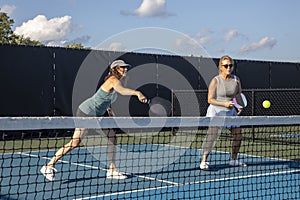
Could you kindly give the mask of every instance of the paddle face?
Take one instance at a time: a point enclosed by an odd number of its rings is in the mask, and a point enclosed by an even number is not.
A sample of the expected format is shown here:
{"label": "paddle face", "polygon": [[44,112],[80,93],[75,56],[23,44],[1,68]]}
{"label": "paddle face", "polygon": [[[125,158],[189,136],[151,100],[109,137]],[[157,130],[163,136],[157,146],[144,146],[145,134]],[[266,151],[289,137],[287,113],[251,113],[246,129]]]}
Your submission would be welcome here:
{"label": "paddle face", "polygon": [[153,98],[148,100],[149,108],[149,112],[150,116],[169,116],[171,112],[171,105],[170,101],[167,100],[163,98],[159,97],[155,97]]}
{"label": "paddle face", "polygon": [[234,106],[238,109],[239,109],[243,108],[247,106],[247,100],[244,94],[242,93],[237,95],[235,96],[237,97],[233,98],[232,102],[233,100]]}

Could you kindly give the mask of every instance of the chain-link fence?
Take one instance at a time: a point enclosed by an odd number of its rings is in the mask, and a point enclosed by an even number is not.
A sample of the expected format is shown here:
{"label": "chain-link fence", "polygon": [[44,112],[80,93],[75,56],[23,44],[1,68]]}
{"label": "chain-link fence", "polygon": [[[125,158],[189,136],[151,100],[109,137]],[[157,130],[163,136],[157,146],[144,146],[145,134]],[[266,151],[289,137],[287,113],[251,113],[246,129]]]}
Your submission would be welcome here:
{"label": "chain-link fence", "polygon": [[[245,89],[243,92],[247,99],[248,103],[247,107],[243,109],[242,116],[287,116],[300,115],[300,89]],[[277,127],[263,126],[248,126],[243,128],[244,139],[253,140],[251,141],[257,140],[267,142],[276,142],[294,144],[299,144],[300,131],[299,126],[291,125]],[[172,116],[195,116],[194,113],[200,112],[200,116],[205,116],[208,105],[207,100],[207,90],[197,90],[193,91],[181,90],[176,90],[172,92]],[[270,108],[264,108],[262,104],[264,100],[269,100],[271,104]],[[270,134],[268,131],[273,128],[280,132],[284,132],[286,134]],[[198,100],[198,106],[190,103],[189,99],[194,98],[196,96]],[[267,134],[259,134],[260,130],[264,130]],[[224,131],[227,133],[222,134],[225,138],[228,132]],[[182,112],[181,107],[184,107],[184,112]],[[294,134],[287,134],[290,132],[294,132]],[[183,106],[182,103],[188,104]]]}
{"label": "chain-link fence", "polygon": [[[247,99],[248,103],[247,107],[243,109],[242,116],[273,116],[296,115],[300,115],[300,89],[244,89],[243,92]],[[189,104],[183,107],[190,109],[190,112],[184,112],[189,116],[193,116],[195,110],[199,109],[200,113],[200,116],[205,116],[208,105],[207,100],[207,90],[195,90],[191,91],[185,90],[174,90],[172,93],[172,116],[182,116],[181,107],[179,103],[185,102],[188,104],[190,99],[196,95],[198,101],[198,105]],[[264,100],[270,100],[271,104],[270,108],[263,108],[262,104]]]}

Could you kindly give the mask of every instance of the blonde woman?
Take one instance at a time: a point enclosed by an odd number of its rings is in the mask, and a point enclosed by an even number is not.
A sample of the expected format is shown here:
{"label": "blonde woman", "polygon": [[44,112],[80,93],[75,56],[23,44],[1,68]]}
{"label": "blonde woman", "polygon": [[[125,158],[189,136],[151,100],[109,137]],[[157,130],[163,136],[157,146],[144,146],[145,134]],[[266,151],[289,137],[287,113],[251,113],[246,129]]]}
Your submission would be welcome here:
{"label": "blonde woman", "polygon": [[[206,117],[225,116],[235,116],[239,115],[242,111],[242,109],[236,110],[233,105],[232,99],[238,94],[242,92],[240,79],[236,76],[232,74],[234,66],[234,62],[232,58],[226,55],[221,57],[219,63],[219,75],[215,76],[211,81],[208,90],[208,103],[210,104],[207,110]],[[206,139],[203,145],[203,153],[202,160],[200,165],[200,169],[204,170],[208,170],[209,166],[206,161],[215,143],[222,128],[220,127],[209,127],[208,130]],[[234,166],[245,166],[247,165],[238,159],[238,155],[241,144],[242,138],[243,138],[240,127],[236,127],[228,127],[233,135],[232,148],[231,160],[229,161],[229,165]]]}

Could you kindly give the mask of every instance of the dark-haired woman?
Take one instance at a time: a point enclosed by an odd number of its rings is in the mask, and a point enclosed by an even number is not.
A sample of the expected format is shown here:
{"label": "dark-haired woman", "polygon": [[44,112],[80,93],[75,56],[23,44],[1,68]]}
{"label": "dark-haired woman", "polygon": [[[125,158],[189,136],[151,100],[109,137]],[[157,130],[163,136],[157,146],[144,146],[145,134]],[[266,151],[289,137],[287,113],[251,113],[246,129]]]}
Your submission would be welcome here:
{"label": "dark-haired woman", "polygon": [[[116,93],[123,95],[132,95],[137,96],[140,102],[144,103],[148,102],[147,101],[146,97],[139,91],[123,87],[120,79],[126,75],[127,70],[130,65],[126,63],[122,60],[115,60],[110,66],[110,70],[109,75],[105,78],[104,82],[93,96],[89,98],[79,105],[79,107],[76,116],[84,117],[85,116],[103,116],[109,107]],[[52,181],[55,179],[54,174],[57,171],[54,167],[57,161],[73,149],[78,147],[87,129],[76,128],[72,137],[71,141],[66,144],[61,148],[55,154],[48,164],[42,167],[41,172],[48,180]],[[115,153],[116,137],[114,131],[107,134],[108,140],[108,157],[110,164],[109,169],[107,172],[107,178],[114,179],[124,179],[128,177],[123,174],[116,169],[115,160]]]}

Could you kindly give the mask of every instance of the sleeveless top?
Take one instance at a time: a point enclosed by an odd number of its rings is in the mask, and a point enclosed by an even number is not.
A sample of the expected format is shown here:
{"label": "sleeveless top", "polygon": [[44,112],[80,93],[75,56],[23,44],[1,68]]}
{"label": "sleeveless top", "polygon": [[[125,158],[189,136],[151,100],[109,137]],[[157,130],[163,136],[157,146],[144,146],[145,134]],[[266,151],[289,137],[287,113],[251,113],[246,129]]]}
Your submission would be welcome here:
{"label": "sleeveless top", "polygon": [[[215,77],[218,83],[216,91],[216,100],[224,102],[232,100],[238,92],[238,88],[239,88],[237,81],[237,79],[235,75],[229,75],[231,76],[229,80],[225,80],[219,75]],[[227,108],[223,106],[214,105],[210,104],[208,108],[206,116],[210,117],[217,116],[236,116],[237,114],[236,110],[232,107],[231,108]]]}
{"label": "sleeveless top", "polygon": [[219,75],[215,77],[217,80],[218,84],[216,92],[216,99],[223,102],[230,101],[233,99],[238,92],[238,85],[237,81],[236,76],[231,75],[230,79],[229,80],[225,80]]}
{"label": "sleeveless top", "polygon": [[116,92],[107,92],[105,91],[101,88],[99,88],[95,94],[91,97],[87,99],[82,103],[79,105],[79,109],[84,113],[87,115],[92,116],[101,116],[105,113],[107,109],[110,105],[116,98]]}

